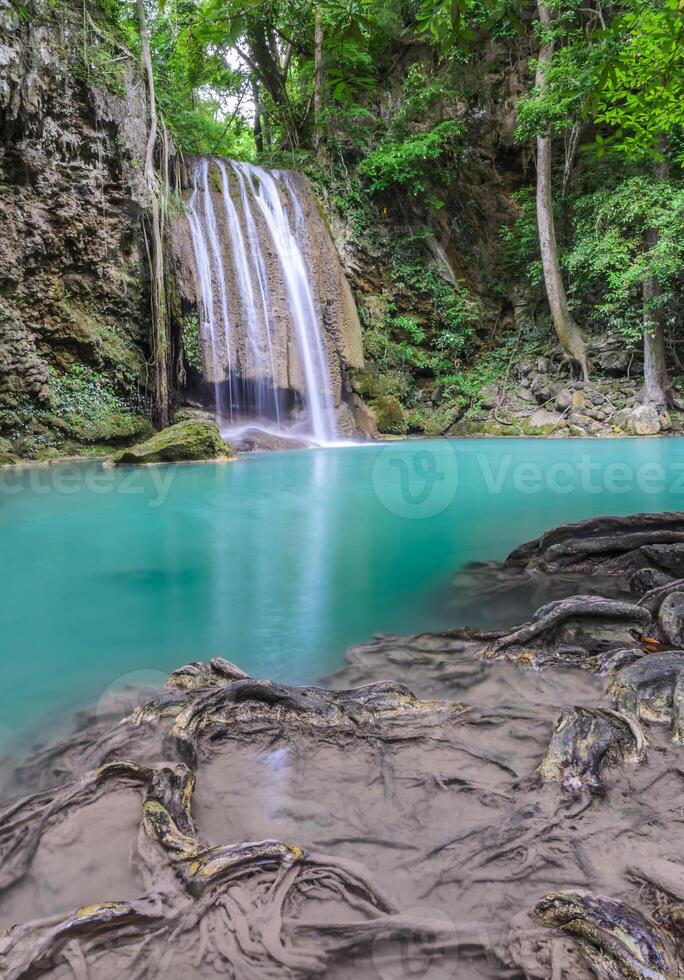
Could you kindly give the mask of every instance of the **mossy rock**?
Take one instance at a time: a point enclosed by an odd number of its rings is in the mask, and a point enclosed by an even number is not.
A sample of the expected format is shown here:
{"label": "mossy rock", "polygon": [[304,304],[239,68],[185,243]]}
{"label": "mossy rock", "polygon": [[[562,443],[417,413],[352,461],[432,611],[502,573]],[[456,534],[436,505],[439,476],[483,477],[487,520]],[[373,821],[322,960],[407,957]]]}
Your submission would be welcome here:
{"label": "mossy rock", "polygon": [[375,419],[377,427],[380,433],[386,434],[403,435],[408,431],[408,425],[404,411],[400,403],[393,395],[381,395],[370,402],[370,408]]}
{"label": "mossy rock", "polygon": [[19,459],[13,454],[0,451],[0,466],[9,465],[15,464]]}
{"label": "mossy rock", "polygon": [[348,371],[353,391],[363,398],[368,399],[380,398],[384,394],[383,383],[377,372],[371,368],[358,369],[350,368]]}
{"label": "mossy rock", "polygon": [[144,442],[121,451],[112,458],[115,464],[143,464],[165,462],[196,461],[225,458],[232,455],[232,451],[222,438],[216,424],[212,421],[192,420],[177,423],[155,434]]}
{"label": "mossy rock", "polygon": [[454,400],[442,403],[437,407],[426,421],[424,429],[426,435],[431,436],[440,436],[445,434],[457,423],[464,413],[464,406],[459,402]]}

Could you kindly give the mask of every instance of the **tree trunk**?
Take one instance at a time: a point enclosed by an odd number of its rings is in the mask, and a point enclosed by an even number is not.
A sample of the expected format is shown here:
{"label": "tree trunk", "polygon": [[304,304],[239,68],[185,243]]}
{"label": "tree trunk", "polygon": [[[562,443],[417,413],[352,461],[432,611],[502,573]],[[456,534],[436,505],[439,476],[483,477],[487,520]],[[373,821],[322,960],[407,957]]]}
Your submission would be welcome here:
{"label": "tree trunk", "polygon": [[146,77],[149,108],[149,126],[144,169],[145,182],[149,197],[148,201],[151,234],[148,249],[150,276],[152,323],[152,342],[155,380],[154,421],[160,427],[165,427],[170,423],[168,322],[163,248],[164,200],[160,192],[154,165],[154,155],[158,126],[153,68],[143,0],[136,0],[141,47],[141,64]]}
{"label": "tree trunk", "polygon": [[[645,281],[643,285],[644,370],[644,385],[642,393],[642,402],[661,408],[666,408],[670,402],[669,383],[667,368],[663,316],[658,301],[661,294],[661,287],[657,278],[652,278]],[[664,156],[655,166],[653,175],[656,181],[666,180],[668,176],[667,160]],[[658,238],[657,231],[651,230],[646,233],[646,244],[649,249],[656,245]]]}
{"label": "tree trunk", "polygon": [[319,165],[326,163],[325,145],[323,141],[323,122],[325,73],[323,57],[323,50],[324,34],[320,8],[316,5],[315,12],[314,58],[314,145]]}
{"label": "tree trunk", "polygon": [[253,130],[256,149],[259,154],[262,154],[264,149],[264,142],[262,124],[262,117],[261,106],[258,83],[253,79],[251,84],[254,107],[254,117]]}
{"label": "tree trunk", "polygon": [[[537,138],[537,181],[536,204],[539,237],[546,292],[554,326],[563,350],[567,356],[579,364],[585,381],[588,380],[588,365],[585,342],[581,332],[570,311],[560,269],[553,211],[552,190],[552,139],[549,133]],[[539,51],[536,84],[541,90],[546,86],[545,71],[553,56],[553,42],[543,43]],[[552,18],[544,3],[538,2],[539,18],[544,28],[548,28]]]}
{"label": "tree trunk", "polygon": [[261,22],[254,25],[248,37],[251,64],[256,71],[258,80],[270,97],[285,131],[285,137],[290,150],[295,150],[299,143],[297,128],[293,117],[292,108],[286,87],[286,79],[281,72],[281,68],[268,37],[268,26]]}

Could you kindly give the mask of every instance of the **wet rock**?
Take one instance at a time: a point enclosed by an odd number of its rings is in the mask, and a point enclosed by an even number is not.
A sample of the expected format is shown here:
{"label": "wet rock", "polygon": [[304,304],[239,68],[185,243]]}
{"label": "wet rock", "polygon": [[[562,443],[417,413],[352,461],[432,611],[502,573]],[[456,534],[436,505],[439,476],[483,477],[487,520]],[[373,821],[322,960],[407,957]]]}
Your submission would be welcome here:
{"label": "wet rock", "polygon": [[295,437],[266,431],[255,426],[243,428],[236,435],[230,434],[230,445],[237,452],[283,451],[310,448],[312,442]]}
{"label": "wet rock", "polygon": [[667,641],[677,647],[684,647],[684,591],[676,591],[669,594],[663,601],[660,607],[658,618],[659,625]]}
{"label": "wet rock", "polygon": [[143,464],[165,462],[196,461],[226,458],[233,454],[222,438],[215,422],[195,420],[177,423],[157,433],[144,442],[117,453],[113,458],[114,464]]}

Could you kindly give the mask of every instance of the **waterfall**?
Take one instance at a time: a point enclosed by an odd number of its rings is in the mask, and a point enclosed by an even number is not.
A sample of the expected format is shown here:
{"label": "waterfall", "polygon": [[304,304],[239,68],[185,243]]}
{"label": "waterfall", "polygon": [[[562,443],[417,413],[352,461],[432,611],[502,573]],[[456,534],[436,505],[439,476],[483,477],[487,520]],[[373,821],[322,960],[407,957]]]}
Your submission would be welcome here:
{"label": "waterfall", "polygon": [[216,415],[233,423],[251,417],[283,424],[285,413],[284,393],[295,393],[302,409],[295,428],[321,443],[334,441],[337,435],[329,346],[320,315],[321,297],[317,297],[306,256],[315,253],[295,182],[288,173],[217,158],[199,158],[194,164],[187,214],[195,268],[197,303],[207,379],[213,384]]}

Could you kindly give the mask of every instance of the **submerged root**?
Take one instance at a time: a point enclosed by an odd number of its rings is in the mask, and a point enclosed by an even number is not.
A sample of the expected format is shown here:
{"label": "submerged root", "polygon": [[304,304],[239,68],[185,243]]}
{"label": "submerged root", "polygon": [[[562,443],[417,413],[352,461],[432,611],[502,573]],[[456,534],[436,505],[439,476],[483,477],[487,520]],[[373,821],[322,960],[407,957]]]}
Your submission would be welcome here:
{"label": "submerged root", "polygon": [[[90,958],[123,946],[132,949],[146,976],[161,975],[170,954],[163,945],[211,920],[208,934],[213,953],[239,977],[319,973],[335,950],[325,943],[299,948],[283,935],[285,904],[295,899],[298,910],[313,896],[340,903],[361,916],[356,926],[367,936],[385,928],[384,920],[398,912],[392,900],[377,887],[361,865],[278,840],[211,845],[200,839],[191,816],[196,774],[186,763],[149,765],[123,759],[106,762],[67,785],[30,796],[7,807],[1,817],[0,850],[3,865],[0,890],[10,887],[26,874],[44,833],[64,816],[92,803],[111,785],[143,787],[141,831],[137,847],[150,883],[144,895],[131,901],[100,902],[60,916],[12,928],[0,945],[0,971],[10,980],[41,973],[61,961]],[[240,727],[257,719],[281,726],[294,720],[307,726],[361,734],[392,735],[395,721],[411,724],[426,717],[449,719],[456,710],[453,706],[421,701],[399,684],[380,684],[337,694],[314,688],[291,688],[234,676],[232,671],[193,665],[173,675],[168,690],[140,709],[124,725],[133,726],[166,716],[172,702],[175,736],[192,747],[203,730],[215,732],[228,724]],[[306,936],[316,937],[318,927],[310,925]],[[184,698],[169,699],[168,693],[181,692]]]}

